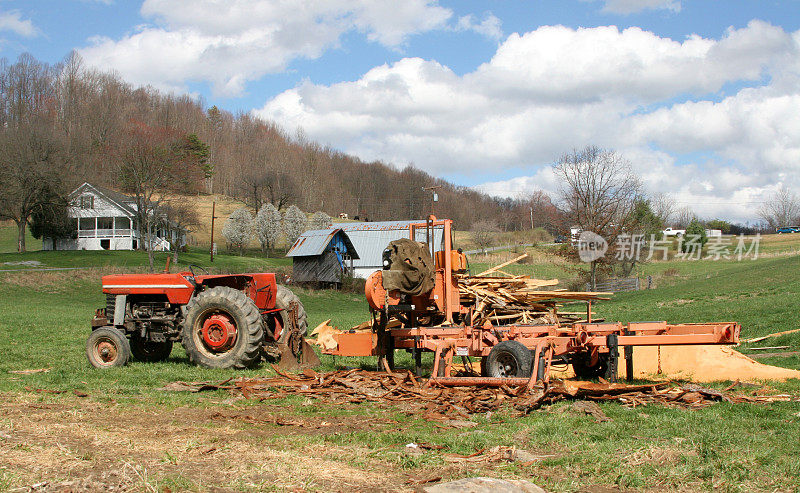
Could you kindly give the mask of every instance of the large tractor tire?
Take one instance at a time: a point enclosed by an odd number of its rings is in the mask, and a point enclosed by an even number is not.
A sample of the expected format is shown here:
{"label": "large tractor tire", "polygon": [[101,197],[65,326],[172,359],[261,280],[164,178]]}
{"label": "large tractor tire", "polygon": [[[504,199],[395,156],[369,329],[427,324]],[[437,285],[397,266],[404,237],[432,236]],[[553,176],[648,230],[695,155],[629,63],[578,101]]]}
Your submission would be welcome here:
{"label": "large tractor tire", "polygon": [[253,367],[258,364],[261,358],[264,333],[260,313],[254,302],[244,292],[225,286],[219,286],[204,290],[190,300],[186,307],[186,314],[182,331],[182,343],[190,359],[194,364],[211,368],[230,368],[241,369]]}
{"label": "large tractor tire", "polygon": [[532,363],[533,359],[531,351],[521,343],[516,341],[502,341],[492,348],[482,365],[482,370],[485,374],[485,376],[503,378],[530,378],[532,370]]}
{"label": "large tractor tire", "polygon": [[131,349],[128,340],[120,330],[110,327],[101,327],[92,331],[87,340],[86,345],[86,352],[89,362],[96,368],[103,368],[120,367],[126,365],[131,356]]}
{"label": "large tractor tire", "polygon": [[290,330],[282,330],[288,325],[288,321],[285,317],[289,317],[289,310],[293,303],[296,303],[297,309],[297,319],[299,332],[304,338],[307,334],[308,330],[307,314],[298,296],[285,286],[277,285],[276,308],[282,309],[279,316],[282,317],[277,321],[280,327],[276,326],[273,330],[276,330],[276,341],[280,344],[287,343],[290,335]]}
{"label": "large tractor tire", "polygon": [[130,343],[131,352],[135,360],[145,362],[157,362],[166,360],[170,356],[173,346],[173,341],[154,342],[141,337],[138,333],[131,334]]}

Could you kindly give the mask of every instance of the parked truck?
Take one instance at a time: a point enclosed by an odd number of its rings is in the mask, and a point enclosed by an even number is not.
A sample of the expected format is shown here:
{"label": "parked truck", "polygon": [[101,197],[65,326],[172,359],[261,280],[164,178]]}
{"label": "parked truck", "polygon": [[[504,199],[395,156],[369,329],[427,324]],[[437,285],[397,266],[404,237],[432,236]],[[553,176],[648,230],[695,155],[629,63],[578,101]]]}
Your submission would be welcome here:
{"label": "parked truck", "polygon": [[672,227],[668,227],[662,231],[664,237],[673,237],[671,236],[681,237],[685,235],[686,231],[685,229],[673,229]]}

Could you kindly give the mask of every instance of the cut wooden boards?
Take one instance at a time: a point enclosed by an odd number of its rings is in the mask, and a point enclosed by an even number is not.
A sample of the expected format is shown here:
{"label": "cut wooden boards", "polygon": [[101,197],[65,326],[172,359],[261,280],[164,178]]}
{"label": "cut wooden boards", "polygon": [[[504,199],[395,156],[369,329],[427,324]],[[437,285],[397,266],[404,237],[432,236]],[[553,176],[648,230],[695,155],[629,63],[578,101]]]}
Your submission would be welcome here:
{"label": "cut wooden boards", "polygon": [[558,285],[558,279],[534,279],[524,275],[512,275],[505,273],[501,269],[527,256],[526,254],[484,271],[475,276],[463,276],[458,278],[458,284],[462,305],[473,307],[472,325],[478,325],[488,321],[501,326],[516,323],[540,323],[573,322],[586,318],[586,313],[559,313],[558,309],[564,302],[589,301],[605,299],[612,293],[590,292],[581,292],[541,289]]}

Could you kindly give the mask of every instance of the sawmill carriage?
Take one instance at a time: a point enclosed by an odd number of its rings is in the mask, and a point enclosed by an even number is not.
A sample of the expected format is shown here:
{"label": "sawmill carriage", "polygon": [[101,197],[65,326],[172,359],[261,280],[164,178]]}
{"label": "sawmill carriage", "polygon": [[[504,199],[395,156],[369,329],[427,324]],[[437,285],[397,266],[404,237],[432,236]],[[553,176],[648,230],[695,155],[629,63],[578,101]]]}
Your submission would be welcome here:
{"label": "sawmill carriage", "polygon": [[[383,270],[374,272],[366,281],[365,294],[374,319],[369,330],[331,333],[332,343],[323,347],[323,353],[344,356],[378,356],[384,366],[393,367],[395,349],[405,349],[413,354],[417,371],[421,371],[421,352],[435,353],[431,380],[443,384],[473,384],[492,385],[529,383],[548,379],[550,367],[556,362],[571,364],[577,376],[586,378],[603,377],[610,381],[616,380],[619,347],[624,347],[629,379],[632,374],[632,350],[633,346],[712,344],[732,344],[738,342],[740,327],[734,322],[699,324],[670,324],[663,322],[608,323],[592,319],[592,302],[605,298],[606,293],[569,292],[551,289],[558,280],[536,280],[521,276],[493,277],[507,263],[473,276],[468,274],[466,257],[461,250],[452,249],[452,222],[430,216],[427,221],[409,225],[409,239],[392,241],[383,253]],[[561,312],[561,305],[566,302],[585,302],[586,312]],[[434,233],[437,229],[443,233],[442,249],[435,249]],[[464,365],[458,376],[453,377],[455,357],[462,358]],[[480,372],[471,369],[471,357],[480,359]],[[414,241],[419,232],[424,232],[425,244]]]}

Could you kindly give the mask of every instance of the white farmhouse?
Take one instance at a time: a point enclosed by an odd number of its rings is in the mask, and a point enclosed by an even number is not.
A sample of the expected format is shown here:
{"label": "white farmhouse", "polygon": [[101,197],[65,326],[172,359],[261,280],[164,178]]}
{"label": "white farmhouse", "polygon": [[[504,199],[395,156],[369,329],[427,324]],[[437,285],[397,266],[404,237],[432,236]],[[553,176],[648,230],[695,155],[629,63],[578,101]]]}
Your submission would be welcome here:
{"label": "white farmhouse", "polygon": [[[69,195],[70,204],[69,213],[75,228],[76,233],[73,238],[43,238],[43,250],[133,250],[144,246],[136,227],[136,216],[137,206],[134,198],[118,192],[88,183],[84,183]],[[174,239],[178,232],[168,231],[163,227],[157,229],[153,247],[157,251],[170,250],[170,243],[166,238],[170,235]]]}

